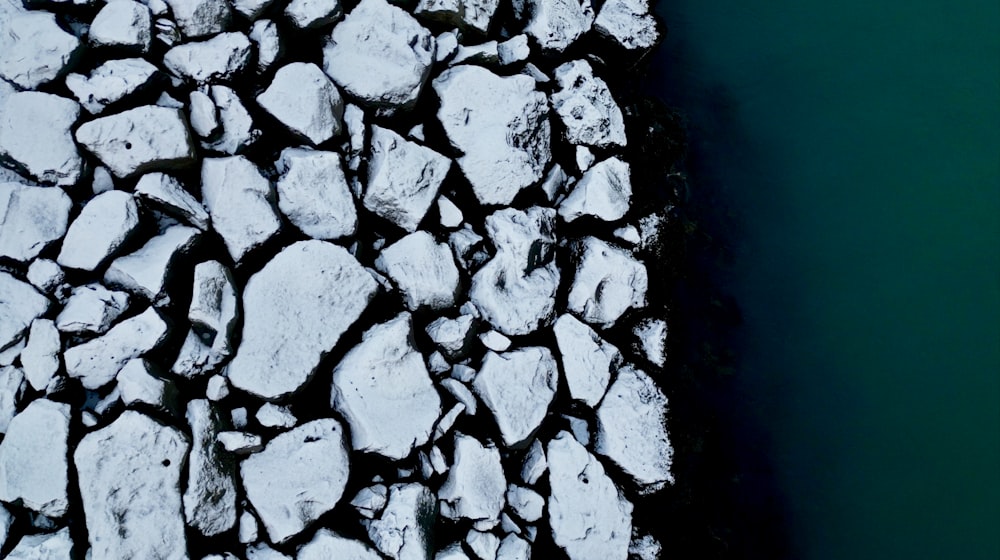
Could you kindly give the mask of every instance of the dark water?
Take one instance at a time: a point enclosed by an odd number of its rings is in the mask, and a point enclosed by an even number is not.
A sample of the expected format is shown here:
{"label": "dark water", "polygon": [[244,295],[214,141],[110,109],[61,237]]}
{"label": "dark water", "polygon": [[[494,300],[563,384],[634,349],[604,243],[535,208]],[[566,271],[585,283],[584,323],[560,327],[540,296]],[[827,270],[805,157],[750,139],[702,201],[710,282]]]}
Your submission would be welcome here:
{"label": "dark water", "polygon": [[687,111],[692,142],[688,171],[693,179],[692,207],[712,249],[706,266],[720,290],[733,296],[743,321],[726,339],[736,353],[729,421],[742,440],[734,524],[757,536],[733,535],[732,557],[775,557],[780,551],[801,559],[1000,559],[1000,3],[993,0],[865,2],[670,0],[657,8],[671,33],[654,61],[651,86],[666,102]]}

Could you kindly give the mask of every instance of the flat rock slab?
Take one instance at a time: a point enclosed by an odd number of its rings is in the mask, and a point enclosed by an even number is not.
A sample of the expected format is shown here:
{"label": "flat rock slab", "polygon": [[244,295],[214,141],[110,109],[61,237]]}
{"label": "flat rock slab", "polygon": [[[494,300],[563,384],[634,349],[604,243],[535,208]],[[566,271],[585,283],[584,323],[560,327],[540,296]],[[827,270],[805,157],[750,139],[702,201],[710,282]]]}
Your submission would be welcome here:
{"label": "flat rock slab", "polygon": [[[73,186],[81,177],[83,166],[81,157],[73,140],[71,129],[79,117],[80,107],[74,100],[46,93],[26,91],[14,93],[0,104],[0,161],[38,182],[63,186]],[[5,60],[12,58],[5,53],[0,59]],[[3,37],[12,34],[3,32]],[[0,52],[5,52],[1,46]]]}
{"label": "flat rock slab", "polygon": [[354,200],[347,183],[341,163],[341,156],[335,152],[319,151],[297,148],[288,148],[282,151],[276,167],[282,174],[277,183],[278,206],[282,213],[302,232],[315,239],[338,239],[355,233],[358,221]]}
{"label": "flat rock slab", "polygon": [[550,351],[543,347],[527,347],[500,354],[488,351],[478,374],[472,384],[477,395],[491,412],[500,430],[504,445],[508,447],[519,447],[525,445],[541,424],[555,395],[558,382],[558,368]]}
{"label": "flat rock slab", "polygon": [[60,188],[28,186],[9,182],[0,184],[0,257],[5,257],[24,262],[32,260],[49,245],[63,237],[67,228],[72,201]]}
{"label": "flat rock slab", "polygon": [[129,360],[140,357],[156,347],[166,339],[168,332],[168,325],[155,309],[151,307],[140,314],[120,322],[102,336],[67,349],[63,354],[67,373],[70,377],[79,379],[85,388],[95,390],[111,382]]}
{"label": "flat rock slab", "polygon": [[148,105],[86,122],[76,130],[76,140],[96,157],[117,177],[124,178],[140,173],[175,169],[189,166],[195,162],[194,143],[183,110],[152,105]]}
{"label": "flat rock slab", "polygon": [[456,432],[454,440],[454,463],[449,472],[447,479],[438,492],[438,497],[441,501],[441,515],[451,519],[468,519],[474,522],[497,522],[505,502],[506,481],[501,463],[500,452],[495,446],[482,444],[476,438]]}
{"label": "flat rock slab", "polygon": [[617,348],[603,339],[588,326],[569,314],[563,314],[555,323],[553,328],[562,362],[565,379],[571,397],[582,402],[591,407],[597,406],[605,394],[613,371],[621,360],[621,354]]}
{"label": "flat rock slab", "polygon": [[151,239],[139,249],[132,253],[120,257],[111,262],[103,278],[105,285],[115,288],[120,288],[158,306],[163,306],[171,303],[167,290],[176,261],[193,248],[200,238],[200,230],[185,225],[174,225]]}
{"label": "flat rock slab", "polygon": [[559,206],[559,214],[565,221],[570,222],[582,216],[591,216],[604,221],[616,221],[625,216],[629,209],[632,192],[630,170],[630,165],[615,156],[602,161],[587,170],[570,193]]}
{"label": "flat rock slab", "polygon": [[94,272],[115,255],[125,242],[129,240],[139,225],[139,209],[132,195],[122,191],[111,190],[100,194],[89,200],[80,213],[68,228],[57,259],[58,264],[64,267]]}
{"label": "flat rock slab", "polygon": [[78,55],[81,45],[77,37],[63,30],[58,24],[53,14],[41,11],[27,11],[13,14],[4,24],[5,32],[0,35],[0,53],[4,53],[0,60],[0,77],[11,82],[24,89],[35,89],[44,84],[54,80],[65,73]]}
{"label": "flat rock slab", "polygon": [[48,517],[59,518],[66,514],[69,504],[67,493],[68,479],[68,444],[70,413],[70,406],[45,399],[40,399],[32,402],[10,422],[5,436],[0,445],[0,500],[10,503],[20,503],[29,509]]}
{"label": "flat rock slab", "polygon": [[339,92],[334,84],[320,68],[314,64],[297,62],[286,65],[278,70],[268,88],[257,97],[257,103],[294,134],[317,146],[341,133],[344,104]]}

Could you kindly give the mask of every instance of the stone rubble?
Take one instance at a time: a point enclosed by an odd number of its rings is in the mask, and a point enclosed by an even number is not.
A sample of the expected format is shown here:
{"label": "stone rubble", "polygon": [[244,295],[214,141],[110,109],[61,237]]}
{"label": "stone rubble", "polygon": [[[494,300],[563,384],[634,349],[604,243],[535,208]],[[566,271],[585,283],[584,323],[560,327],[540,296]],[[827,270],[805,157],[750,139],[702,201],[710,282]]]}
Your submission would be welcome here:
{"label": "stone rubble", "polygon": [[[16,92],[4,100],[0,100],[0,163],[6,163],[32,181],[60,186],[74,185],[80,180],[83,172],[83,161],[70,131],[80,116],[80,107],[75,101],[51,94],[31,91]],[[4,32],[1,36],[9,36],[14,34]],[[0,53],[5,51],[0,42]],[[7,59],[9,55],[0,58]]]}
{"label": "stone rubble", "polygon": [[23,262],[31,261],[50,245],[62,238],[66,233],[72,201],[60,188],[33,187],[16,183],[0,183],[0,256]]}

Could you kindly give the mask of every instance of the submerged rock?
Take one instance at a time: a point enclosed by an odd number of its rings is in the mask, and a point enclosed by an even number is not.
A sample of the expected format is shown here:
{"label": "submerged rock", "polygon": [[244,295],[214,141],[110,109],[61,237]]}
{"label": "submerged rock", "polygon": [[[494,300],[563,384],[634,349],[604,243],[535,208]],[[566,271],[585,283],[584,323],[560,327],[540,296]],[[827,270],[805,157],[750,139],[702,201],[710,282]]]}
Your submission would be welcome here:
{"label": "submerged rock", "polygon": [[87,122],[78,128],[75,135],[78,142],[102,161],[117,177],[124,178],[139,173],[187,167],[195,162],[195,155],[193,139],[182,110],[151,105],[147,105]]}
{"label": "submerged rock", "polygon": [[432,529],[437,517],[437,501],[433,492],[428,488],[418,483],[391,485],[389,492],[389,500],[381,515],[376,519],[362,521],[366,528],[369,537],[381,553],[395,560],[427,560],[432,552]]}
{"label": "submerged rock", "polygon": [[[11,94],[6,100],[0,100],[0,161],[36,181],[61,186],[70,186],[79,182],[83,169],[83,161],[73,141],[71,129],[79,117],[80,107],[75,101],[47,93],[25,91]],[[0,52],[6,53],[0,60],[8,60],[12,58],[0,45]],[[5,37],[15,34],[4,32],[1,36]]]}
{"label": "submerged rock", "polygon": [[60,188],[26,186],[21,184],[0,182],[0,257],[5,257],[24,262],[32,260],[48,246],[63,237],[67,229],[72,201]]}
{"label": "submerged rock", "polygon": [[556,392],[558,379],[558,369],[551,352],[543,347],[527,347],[501,354],[488,351],[478,374],[473,382],[474,391],[491,412],[500,430],[505,447],[520,447],[528,441],[539,427],[547,414],[549,406]]}
{"label": "submerged rock", "polygon": [[48,517],[61,518],[67,513],[69,507],[68,490],[68,445],[70,414],[70,405],[39,398],[31,403],[10,422],[3,440],[0,444],[0,500],[10,503],[18,503],[31,510]]}
{"label": "submerged rock", "polygon": [[139,226],[139,210],[132,196],[122,191],[113,190],[97,195],[89,201],[67,230],[57,261],[62,267],[91,271],[95,271],[115,255],[122,246],[128,241]]}

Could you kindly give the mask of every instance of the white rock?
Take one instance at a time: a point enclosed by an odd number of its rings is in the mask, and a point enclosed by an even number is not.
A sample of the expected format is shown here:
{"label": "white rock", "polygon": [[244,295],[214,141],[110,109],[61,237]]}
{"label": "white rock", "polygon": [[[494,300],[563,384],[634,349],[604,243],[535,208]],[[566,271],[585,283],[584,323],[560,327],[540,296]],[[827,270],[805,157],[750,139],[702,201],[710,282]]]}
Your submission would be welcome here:
{"label": "white rock", "polygon": [[169,175],[157,172],[143,175],[135,185],[135,194],[142,200],[179,218],[203,231],[207,231],[210,224],[210,217],[202,204],[181,185],[180,181]]}
{"label": "white rock", "polygon": [[290,411],[288,407],[280,406],[270,403],[264,403],[258,410],[255,416],[259,423],[264,427],[281,428],[292,428],[297,424],[298,420]]}
{"label": "white rock", "polygon": [[207,40],[180,44],[170,49],[163,57],[163,64],[171,73],[180,78],[199,83],[230,81],[245,69],[251,57],[252,51],[250,39],[239,31],[219,34]]}
{"label": "white rock", "polygon": [[71,72],[66,78],[66,85],[84,108],[91,114],[99,114],[108,106],[121,100],[147,86],[158,71],[155,66],[141,58],[111,60],[97,67],[87,76]]}
{"label": "white rock", "polygon": [[378,560],[382,558],[376,551],[361,541],[343,537],[327,529],[320,529],[309,542],[299,547],[295,560],[327,560],[334,559],[367,560]]}
{"label": "white rock", "polygon": [[459,227],[462,223],[464,219],[462,211],[446,196],[442,195],[437,199],[437,204],[441,225],[449,229],[453,229]]}
{"label": "white rock", "polygon": [[548,502],[548,517],[555,543],[563,549],[571,560],[626,560],[632,529],[632,505],[621,493],[606,473],[599,460],[592,455],[567,432],[561,432],[547,444],[551,491]]}
{"label": "white rock", "polygon": [[471,416],[475,416],[478,408],[477,401],[475,397],[465,384],[457,379],[451,378],[441,379],[440,383],[459,403],[463,405],[463,411]]}
{"label": "white rock", "polygon": [[221,375],[213,375],[208,380],[206,390],[206,397],[210,400],[215,402],[223,400],[228,396],[230,391],[226,378]]}
{"label": "white rock", "polygon": [[571,245],[576,266],[573,282],[568,297],[567,308],[588,323],[604,327],[611,326],[629,308],[643,308],[646,304],[646,294],[648,279],[645,266],[624,251],[594,237],[585,237]]}
{"label": "white rock", "polygon": [[580,144],[602,148],[613,146],[625,146],[627,141],[622,113],[604,80],[594,76],[592,66],[586,60],[575,60],[564,64],[556,68],[555,75],[559,88],[551,97],[552,106],[563,122],[567,141],[573,144]]}
{"label": "white rock", "polygon": [[496,211],[486,219],[487,232],[497,250],[496,255],[473,276],[469,297],[489,323],[499,332],[506,335],[523,335],[533,332],[550,320],[554,309],[556,292],[559,286],[560,273],[552,255],[555,238],[555,211],[548,208],[532,207],[524,211],[511,208]]}
{"label": "white rock", "polygon": [[497,560],[530,560],[531,556],[531,544],[524,539],[514,534],[511,534],[503,539],[497,552]]}
{"label": "white rock", "polygon": [[522,464],[521,479],[527,484],[534,485],[543,474],[547,472],[548,466],[544,448],[538,440],[534,440],[526,453]]}
{"label": "white rock", "polygon": [[174,20],[184,35],[189,38],[200,38],[223,32],[229,25],[231,17],[231,9],[229,0],[164,0],[170,7]]}
{"label": "white rock", "polygon": [[360,165],[361,160],[361,156],[365,146],[366,129],[365,122],[365,116],[363,110],[356,105],[352,104],[347,104],[344,109],[343,122],[347,131],[348,139],[348,167],[353,171],[357,171]]}
{"label": "white rock", "polygon": [[13,517],[7,509],[0,503],[0,547],[5,547],[11,526],[14,521]]}
{"label": "white rock", "polygon": [[202,199],[211,217],[213,228],[222,238],[233,260],[238,263],[248,253],[266,242],[277,233],[281,225],[274,204],[275,195],[273,186],[261,173],[255,165],[243,156],[220,158],[206,158],[202,161],[201,178],[201,189]]}
{"label": "white rock", "polygon": [[642,240],[639,230],[634,226],[629,225],[616,229],[613,233],[616,238],[626,242],[627,243],[634,246],[640,244]]}
{"label": "white rock", "polygon": [[241,344],[228,368],[230,382],[236,387],[268,400],[278,399],[299,389],[310,378],[324,355],[331,350],[345,331],[355,322],[371,300],[376,290],[377,283],[345,249],[322,241],[302,241],[285,248],[249,280],[243,295],[245,317]]}
{"label": "white rock", "polygon": [[498,54],[500,64],[505,66],[517,63],[528,59],[531,53],[527,35],[520,34],[498,44]]}
{"label": "white rock", "polygon": [[182,110],[148,105],[90,121],[83,124],[76,130],[76,138],[78,142],[102,161],[116,177],[122,178],[145,172],[186,167],[195,161],[195,154],[193,140]]}
{"label": "white rock", "polygon": [[206,138],[211,136],[217,132],[220,128],[220,123],[218,119],[218,112],[212,99],[207,93],[199,90],[191,91],[189,103],[190,123],[193,130],[199,137]]}
{"label": "white rock", "polygon": [[436,474],[443,474],[448,471],[448,465],[444,455],[440,448],[436,445],[431,448],[429,455],[429,460],[433,469]]}
{"label": "white rock", "polygon": [[544,93],[536,91],[534,79],[522,75],[500,77],[481,67],[462,65],[447,70],[432,82],[441,104],[437,114],[452,146],[464,154],[457,161],[479,200],[484,204],[509,204],[521,189],[541,179],[550,158],[550,128],[547,99]]}
{"label": "white rock", "polygon": [[20,354],[26,345],[26,340],[22,338],[4,350],[0,352],[0,366],[11,366],[20,356]]}
{"label": "white rock", "polygon": [[464,383],[471,383],[477,372],[472,368],[461,364],[457,364],[452,368],[451,377]]}
{"label": "white rock", "polygon": [[96,195],[113,190],[115,189],[114,179],[110,171],[105,166],[98,166],[94,168],[91,189],[94,195]]}
{"label": "white rock", "polygon": [[476,556],[482,560],[495,560],[500,544],[500,539],[495,534],[472,529],[468,532],[465,540]]}
{"label": "white rock", "polygon": [[286,555],[274,550],[266,544],[262,543],[258,543],[247,548],[246,553],[246,560],[293,560],[292,557]]}
{"label": "white rock", "polygon": [[191,250],[200,238],[200,231],[196,228],[175,224],[151,239],[135,252],[119,257],[112,261],[104,275],[104,284],[113,288],[120,288],[134,295],[139,296],[158,306],[164,306],[170,303],[167,286],[178,258]]}
{"label": "white rock", "polygon": [[18,368],[11,366],[2,366],[0,369],[0,435],[6,432],[11,421],[15,416],[17,411],[16,407],[21,398],[26,387],[26,383],[22,371]]}
{"label": "white rock", "polygon": [[501,354],[488,351],[473,385],[474,391],[491,412],[500,430],[505,446],[510,447],[519,447],[526,443],[543,422],[557,387],[558,377],[557,365],[550,351],[543,347],[527,347]]}
{"label": "white rock", "polygon": [[436,197],[440,186],[451,166],[451,160],[430,149],[405,139],[391,130],[376,126],[372,126],[370,151],[368,161],[367,185],[363,200],[365,207],[409,232],[415,231]]}
{"label": "white rock", "polygon": [[259,435],[238,431],[225,431],[218,433],[216,439],[225,451],[237,455],[250,455],[258,452],[264,449],[263,440]]}
{"label": "white rock", "polygon": [[590,442],[590,430],[589,425],[586,420],[573,416],[564,414],[560,417],[568,424],[569,430],[577,441],[582,445],[589,446]]}
{"label": "white rock", "polygon": [[[82,171],[82,159],[73,141],[71,130],[80,113],[79,105],[75,101],[47,93],[27,91],[15,93],[0,103],[0,160],[20,173],[42,183],[64,186],[74,185],[80,178]],[[0,60],[8,60],[14,57],[0,46],[0,52],[6,53]],[[0,35],[0,44],[3,38],[17,34],[6,32]]]}
{"label": "white rock", "polygon": [[27,280],[34,286],[43,293],[47,294],[51,294],[64,282],[65,274],[61,267],[53,261],[48,259],[36,259],[29,265],[26,276]]}
{"label": "white rock", "polygon": [[437,503],[434,494],[426,487],[417,483],[391,485],[387,506],[378,519],[363,520],[369,537],[381,553],[395,560],[426,560],[429,556],[432,545],[432,531],[437,515]]}
{"label": "white rock", "polygon": [[468,519],[474,521],[497,521],[505,502],[506,483],[499,452],[495,446],[485,446],[472,436],[456,433],[454,440],[455,447],[453,464],[447,479],[438,492],[438,497],[441,502],[441,515],[450,519]]}
{"label": "white rock", "polygon": [[57,261],[63,267],[92,271],[98,269],[111,257],[115,255],[124,243],[128,240],[139,225],[138,206],[131,195],[122,191],[110,191],[96,196],[89,201],[67,230]]}
{"label": "white rock", "polygon": [[128,309],[130,299],[127,293],[118,291],[110,291],[99,284],[90,284],[74,288],[71,295],[54,323],[59,331],[74,334],[85,333],[102,334],[108,330],[116,319]]}
{"label": "white rock", "polygon": [[528,21],[524,30],[543,50],[562,52],[590,29],[594,22],[595,16],[590,0],[525,0]]}
{"label": "white rock", "polygon": [[594,28],[597,33],[610,39],[626,49],[650,49],[660,41],[660,33],[654,16],[649,13],[649,5],[648,0],[607,0],[602,6],[594,23]]}
{"label": "white rock", "polygon": [[629,558],[637,560],[659,560],[662,556],[662,546],[659,541],[650,535],[645,535],[641,537],[634,537],[630,543],[628,550]]}
{"label": "white rock", "polygon": [[545,504],[545,499],[539,494],[532,489],[511,484],[507,487],[506,500],[511,509],[519,518],[528,523],[532,523],[538,520],[542,517]]}
{"label": "white rock", "polygon": [[172,381],[166,381],[153,373],[153,368],[152,364],[143,359],[133,359],[126,363],[115,378],[122,402],[127,406],[139,403],[145,404],[163,411],[172,411],[175,405],[176,389]]}
{"label": "white rock", "polygon": [[25,378],[35,391],[45,391],[54,381],[60,365],[60,357],[61,343],[59,333],[52,320],[40,318],[34,320],[31,325],[26,345],[20,354],[20,358]]}
{"label": "white rock", "polygon": [[377,484],[361,489],[352,500],[351,505],[357,510],[359,514],[368,519],[372,519],[380,514],[387,502],[388,496],[388,488],[383,484]]}
{"label": "white rock", "polygon": [[482,66],[497,66],[500,62],[497,41],[492,40],[485,43],[467,46],[465,45],[459,45],[458,49],[450,63],[451,65],[468,64],[474,64]]}
{"label": "white rock", "polygon": [[205,149],[230,155],[238,154],[252,144],[261,136],[261,132],[255,128],[253,120],[235,91],[225,86],[213,85],[210,90],[219,115],[222,131],[217,139],[200,143]]}
{"label": "white rock", "polygon": [[530,77],[540,84],[545,84],[551,81],[551,78],[532,63],[529,62],[524,65],[520,73]]}
{"label": "white rock", "polygon": [[642,494],[656,492],[674,481],[671,469],[673,451],[666,426],[667,399],[647,374],[630,366],[619,369],[618,375],[597,411],[597,435],[594,448],[597,453],[608,458],[633,479]]}
{"label": "white rock", "polygon": [[43,250],[66,233],[72,201],[59,187],[36,187],[12,183],[0,183],[0,256],[24,262],[34,259]]}
{"label": "white rock", "polygon": [[85,388],[95,390],[105,385],[113,379],[129,360],[136,358],[155,348],[167,337],[168,326],[156,310],[151,307],[142,313],[134,317],[124,320],[100,337],[67,349],[63,354],[67,373],[70,377],[79,379]]}
{"label": "white rock", "polygon": [[162,425],[146,416],[134,411],[126,411],[108,426],[86,435],[78,445],[73,456],[78,475],[89,540],[94,558],[157,558],[165,560],[184,560],[188,558],[181,500],[181,476],[188,448],[186,437],[176,429]]}
{"label": "white rock", "polygon": [[427,360],[429,372],[440,375],[450,370],[451,366],[441,352],[434,351]]}
{"label": "white rock", "polygon": [[453,31],[447,31],[440,34],[436,37],[435,54],[435,62],[444,62],[453,56],[457,51],[459,44],[457,30]]}
{"label": "white rock", "polygon": [[[0,77],[24,89],[35,89],[58,78],[71,66],[79,53],[81,45],[77,37],[63,30],[58,24],[54,15],[43,11],[27,11],[9,15],[7,22],[2,22],[6,31],[0,35],[0,52],[5,53],[0,59]],[[35,134],[45,129],[40,127],[35,130]]]}
{"label": "white rock", "polygon": [[305,234],[315,239],[337,239],[355,234],[358,220],[353,198],[344,175],[339,154],[335,152],[317,151],[298,148],[285,148],[275,166],[282,174],[277,183],[278,206],[289,221]]}
{"label": "white rock", "polygon": [[48,311],[51,302],[44,296],[36,291],[34,287],[17,279],[6,272],[0,270],[0,349],[5,349],[17,342],[35,319]]}
{"label": "white rock", "polygon": [[559,206],[559,214],[565,221],[570,222],[584,215],[592,216],[605,221],[614,221],[623,217],[628,211],[632,191],[630,175],[630,165],[613,156],[591,167],[576,184],[571,192]]}
{"label": "white rock", "polygon": [[[280,37],[280,33],[277,26],[272,20],[256,20],[250,29],[249,38],[257,45],[257,70],[261,73],[265,72],[280,58],[284,51],[284,47]],[[265,6],[271,4],[273,0],[267,0]]]}
{"label": "white rock", "polygon": [[425,306],[434,309],[442,309],[453,306],[459,289],[459,274],[448,246],[443,243],[437,243],[431,235],[424,231],[417,231],[406,236],[382,251],[375,262],[376,268],[391,279],[399,288],[403,294],[406,305],[411,311]]}
{"label": "white rock", "polygon": [[284,13],[295,26],[301,29],[316,29],[332,23],[340,19],[344,13],[340,0],[291,0],[286,7]]}
{"label": "white rock", "polygon": [[269,87],[255,99],[263,108],[292,132],[316,145],[321,144],[340,133],[344,108],[342,99],[336,87],[317,65],[308,63],[296,62],[280,68],[276,73]]}
{"label": "white rock", "polygon": [[482,34],[487,34],[494,15],[499,4],[499,0],[419,0],[414,13],[428,20],[456,26],[465,29],[470,29]]}
{"label": "white rock", "polygon": [[271,440],[264,450],[244,460],[241,465],[242,479],[248,498],[266,529],[271,542],[280,544],[300,533],[322,515],[334,508],[342,496],[349,472],[349,461],[344,430],[338,422],[332,419],[320,419],[302,425]]}
{"label": "white rock", "polygon": [[432,436],[432,441],[437,441],[449,433],[460,415],[464,413],[466,407],[460,403],[452,407],[438,422],[435,426]]}
{"label": "white rock", "polygon": [[333,31],[323,50],[325,72],[352,97],[365,105],[379,108],[389,112],[414,105],[430,72],[435,48],[433,36],[405,11],[382,0],[362,0]]}
{"label": "white rock", "polygon": [[[352,446],[354,450],[376,453],[397,460],[407,457],[414,448],[427,442],[440,413],[441,402],[425,367],[422,355],[414,348],[411,317],[405,312],[390,321],[374,326],[364,333],[361,343],[351,349],[334,369],[331,404],[347,421],[351,428]],[[406,410],[406,414],[399,414],[399,410]]]}
{"label": "white rock", "polygon": [[188,472],[186,488],[183,498],[184,512],[187,525],[205,536],[218,535],[232,528],[236,521],[237,492],[235,479],[237,462],[233,456],[219,449],[216,436],[226,427],[223,417],[219,410],[207,400],[197,398],[187,404],[186,417],[192,436],[191,450],[188,459]]}
{"label": "white rock", "polygon": [[470,560],[462,548],[461,543],[454,543],[439,551],[434,555],[434,560]]}
{"label": "white rock", "polygon": [[561,357],[566,383],[571,397],[584,403],[590,407],[596,406],[604,396],[613,371],[621,361],[621,354],[617,348],[604,340],[588,326],[569,314],[563,314],[554,324],[553,329]]}
{"label": "white rock", "polygon": [[[449,235],[448,243],[460,265],[467,271],[474,271],[480,267],[489,257],[484,248],[483,243],[483,237],[476,233],[469,224],[465,224],[461,229],[453,232]],[[473,308],[476,307],[470,303]],[[478,317],[478,310],[476,313]]]}
{"label": "white rock", "polygon": [[233,0],[232,5],[234,10],[244,16],[247,20],[256,22],[264,11],[273,4],[274,0]]}
{"label": "white rock", "polygon": [[3,440],[0,444],[0,500],[10,503],[20,503],[25,507],[48,517],[59,518],[67,513],[69,506],[67,493],[68,479],[68,440],[71,409],[69,405],[44,399],[39,399],[32,402],[10,422]]}
{"label": "white rock", "polygon": [[555,202],[561,196],[563,189],[567,184],[569,180],[568,176],[559,164],[556,164],[550,169],[540,187],[549,202]]}
{"label": "white rock", "polygon": [[487,349],[499,352],[507,351],[511,344],[511,340],[507,337],[493,330],[487,332],[479,335],[480,340]]}
{"label": "white rock", "polygon": [[246,510],[241,513],[239,520],[238,538],[241,544],[250,544],[258,541],[259,526],[257,520],[251,512]]}
{"label": "white rock", "polygon": [[152,29],[150,9],[144,4],[130,0],[114,0],[104,5],[92,21],[88,34],[88,39],[91,44],[98,47],[112,47],[129,49],[142,53],[148,52],[152,42]]}
{"label": "white rock", "polygon": [[64,528],[54,533],[46,533],[24,536],[5,558],[9,560],[71,560],[73,556],[73,542],[68,528]]}

